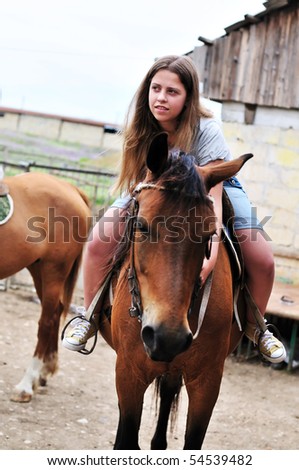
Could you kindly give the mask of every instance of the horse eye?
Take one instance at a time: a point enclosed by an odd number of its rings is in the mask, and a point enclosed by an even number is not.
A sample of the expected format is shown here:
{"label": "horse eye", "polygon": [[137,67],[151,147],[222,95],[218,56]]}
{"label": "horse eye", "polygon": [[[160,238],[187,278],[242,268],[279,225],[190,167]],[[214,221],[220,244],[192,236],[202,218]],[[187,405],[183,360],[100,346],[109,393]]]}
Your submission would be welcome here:
{"label": "horse eye", "polygon": [[148,233],[149,231],[148,223],[147,222],[144,218],[140,217],[138,217],[136,221],[136,225],[135,226],[136,230],[138,230],[143,233]]}

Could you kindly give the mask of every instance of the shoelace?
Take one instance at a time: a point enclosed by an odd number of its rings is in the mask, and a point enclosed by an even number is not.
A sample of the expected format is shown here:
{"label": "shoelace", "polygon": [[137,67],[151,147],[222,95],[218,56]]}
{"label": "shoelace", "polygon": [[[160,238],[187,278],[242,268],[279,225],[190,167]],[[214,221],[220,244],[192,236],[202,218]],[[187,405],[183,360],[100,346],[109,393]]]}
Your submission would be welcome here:
{"label": "shoelace", "polygon": [[89,324],[81,319],[77,319],[76,324],[75,322],[74,328],[72,334],[72,336],[80,337],[84,337],[88,331],[89,329]]}
{"label": "shoelace", "polygon": [[272,348],[279,349],[279,347],[276,343],[276,338],[274,338],[273,334],[269,332],[265,332],[261,340],[261,344],[267,349],[271,352],[271,350]]}

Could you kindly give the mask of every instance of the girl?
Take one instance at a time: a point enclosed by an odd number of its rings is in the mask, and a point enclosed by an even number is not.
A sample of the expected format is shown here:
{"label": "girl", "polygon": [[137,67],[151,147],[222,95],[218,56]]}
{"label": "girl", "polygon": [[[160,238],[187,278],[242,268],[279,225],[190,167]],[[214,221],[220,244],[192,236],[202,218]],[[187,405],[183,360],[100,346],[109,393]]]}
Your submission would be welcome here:
{"label": "girl", "polygon": [[[87,245],[83,268],[84,274],[84,285],[85,307],[88,307],[105,278],[117,244],[122,236],[127,205],[135,185],[145,178],[145,161],[148,145],[153,135],[162,131],[168,132],[169,149],[178,149],[194,156],[198,165],[214,165],[232,158],[218,123],[211,113],[200,104],[198,75],[194,64],[188,56],[165,56],[156,61],[150,69],[138,89],[130,107],[124,130],[124,141],[122,165],[117,187],[126,191],[126,196],[117,199],[95,226],[90,240]],[[274,260],[262,228],[255,216],[247,196],[238,180],[235,177],[218,185],[211,190],[211,195],[214,199],[219,234],[222,222],[222,191],[225,190],[233,206],[235,214],[235,232],[239,239],[245,266],[246,282],[250,292],[261,313],[264,315],[273,284],[274,276]],[[255,343],[259,342],[259,348],[262,355],[266,360],[275,363],[283,361],[286,357],[286,352],[282,343],[267,329],[263,333],[257,326],[252,312],[248,308],[246,336]],[[87,319],[77,318],[72,323],[72,328],[64,338],[63,343],[66,348],[77,351],[84,349],[87,339],[93,335],[94,331]],[[218,243],[213,243],[212,255],[209,260],[205,260],[201,273],[202,285],[215,265],[218,251]]]}

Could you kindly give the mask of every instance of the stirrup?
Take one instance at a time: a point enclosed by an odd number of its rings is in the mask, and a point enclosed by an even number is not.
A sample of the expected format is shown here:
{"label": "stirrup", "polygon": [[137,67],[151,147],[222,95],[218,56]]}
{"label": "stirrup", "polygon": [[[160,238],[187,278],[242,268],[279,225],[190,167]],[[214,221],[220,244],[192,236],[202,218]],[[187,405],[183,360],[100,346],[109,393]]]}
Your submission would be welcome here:
{"label": "stirrup", "polygon": [[95,331],[94,338],[94,340],[91,348],[89,349],[84,348],[78,351],[74,351],[80,353],[84,355],[88,355],[92,353],[96,345],[97,341],[98,330],[96,324],[95,320],[92,318],[88,319],[83,315],[79,315],[70,319],[66,324],[63,329],[61,333],[61,341],[63,341],[65,333],[65,332],[67,328],[73,320],[78,318],[83,320],[89,323],[91,327],[93,327]]}

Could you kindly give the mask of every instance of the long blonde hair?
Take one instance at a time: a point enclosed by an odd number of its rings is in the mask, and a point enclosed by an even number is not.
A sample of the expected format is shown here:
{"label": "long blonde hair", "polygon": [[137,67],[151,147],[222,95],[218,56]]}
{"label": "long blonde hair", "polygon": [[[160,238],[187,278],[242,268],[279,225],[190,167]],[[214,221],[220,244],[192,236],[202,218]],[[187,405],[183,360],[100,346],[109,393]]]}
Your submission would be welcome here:
{"label": "long blonde hair", "polygon": [[169,55],[158,59],[149,70],[139,87],[133,98],[128,111],[123,132],[124,143],[121,169],[116,188],[130,190],[137,183],[143,180],[145,175],[145,160],[150,142],[154,135],[162,131],[158,121],[154,117],[149,108],[148,100],[150,85],[153,78],[159,70],[167,70],[178,75],[187,93],[185,106],[181,114],[178,119],[178,125],[176,133],[174,146],[179,149],[186,152],[190,151],[200,117],[211,117],[212,113],[201,105],[199,93],[199,80],[196,68],[192,60],[186,56]]}

